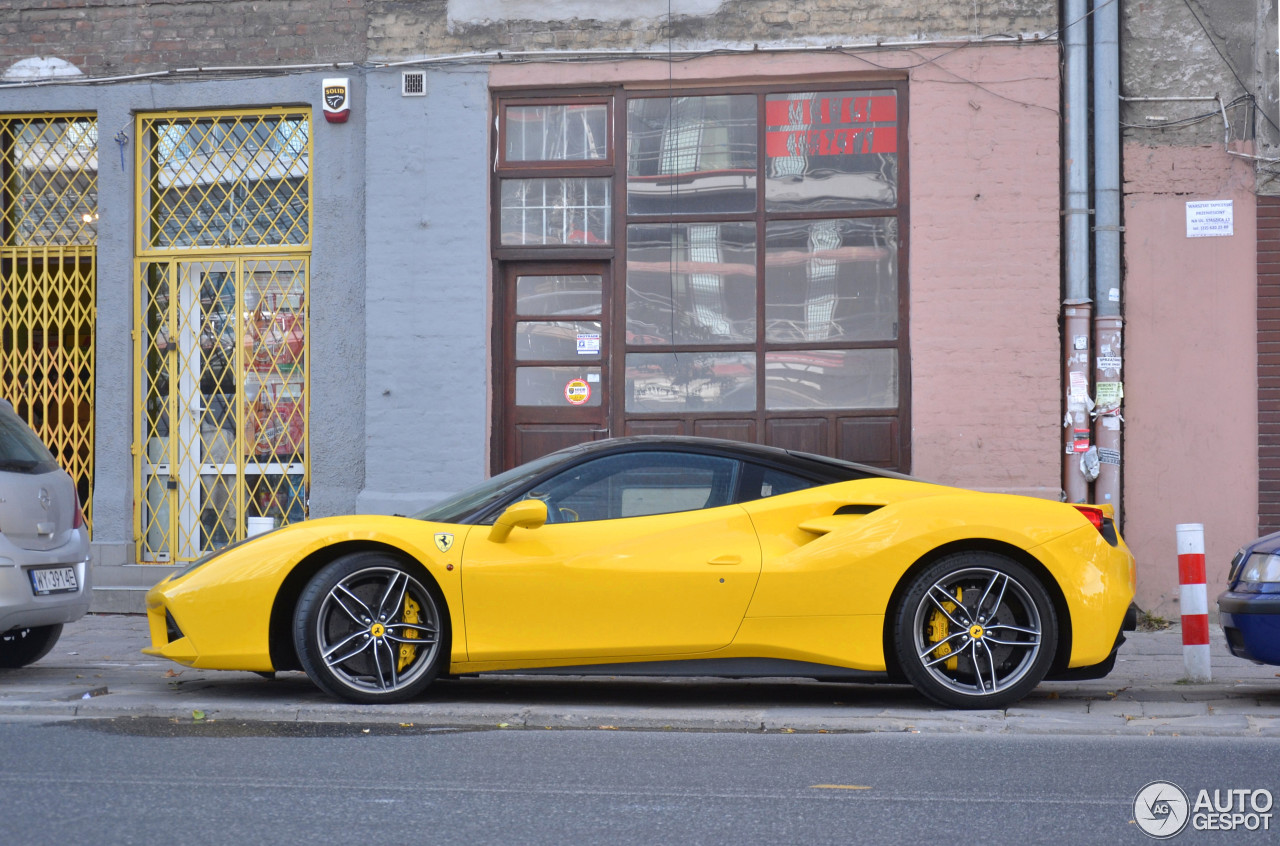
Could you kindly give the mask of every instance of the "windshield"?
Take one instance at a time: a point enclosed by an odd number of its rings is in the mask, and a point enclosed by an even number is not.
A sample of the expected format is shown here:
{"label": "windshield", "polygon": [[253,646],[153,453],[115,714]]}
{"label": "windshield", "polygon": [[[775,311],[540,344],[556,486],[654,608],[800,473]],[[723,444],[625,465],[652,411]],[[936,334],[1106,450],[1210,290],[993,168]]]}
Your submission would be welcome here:
{"label": "windshield", "polygon": [[514,491],[526,485],[548,468],[564,462],[566,458],[565,453],[552,453],[492,477],[484,482],[462,491],[412,516],[419,520],[450,523],[459,523]]}

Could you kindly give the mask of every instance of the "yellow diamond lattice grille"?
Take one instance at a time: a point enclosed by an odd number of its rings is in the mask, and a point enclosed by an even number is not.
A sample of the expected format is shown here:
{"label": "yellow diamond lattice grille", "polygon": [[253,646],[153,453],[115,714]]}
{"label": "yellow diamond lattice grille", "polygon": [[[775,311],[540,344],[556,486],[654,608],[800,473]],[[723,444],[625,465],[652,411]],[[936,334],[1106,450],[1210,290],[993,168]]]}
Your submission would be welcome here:
{"label": "yellow diamond lattice grille", "polygon": [[0,116],[0,145],[4,151],[3,189],[4,197],[3,245],[91,245],[96,242],[97,216],[97,149],[98,133],[96,119],[90,116]]}
{"label": "yellow diamond lattice grille", "polygon": [[144,287],[141,340],[140,399],[145,410],[141,470],[141,548],[143,561],[175,562],[193,559],[263,528],[305,519],[307,470],[307,260],[277,256],[268,258],[186,259],[143,263]]}
{"label": "yellow diamond lattice grille", "polygon": [[143,230],[140,242],[144,250],[169,250],[196,247],[274,247],[306,245],[310,240],[309,116],[306,111],[235,114],[171,114],[141,117],[140,147],[146,214],[139,216]]}
{"label": "yellow diamond lattice grille", "polygon": [[75,480],[87,520],[92,527],[94,400],[94,330],[96,314],[97,158],[97,121],[92,115],[0,116],[0,336],[0,393],[34,429]]}

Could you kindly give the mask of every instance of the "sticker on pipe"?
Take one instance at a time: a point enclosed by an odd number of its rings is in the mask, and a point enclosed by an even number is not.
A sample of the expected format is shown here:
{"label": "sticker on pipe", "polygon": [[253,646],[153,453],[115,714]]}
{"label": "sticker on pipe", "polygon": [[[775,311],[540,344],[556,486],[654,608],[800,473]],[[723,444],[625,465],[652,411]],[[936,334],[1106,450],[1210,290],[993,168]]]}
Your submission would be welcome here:
{"label": "sticker on pipe", "polygon": [[576,378],[569,381],[566,385],[564,392],[566,400],[571,404],[576,406],[585,404],[590,400],[591,394],[591,389],[589,383],[585,380],[580,378]]}

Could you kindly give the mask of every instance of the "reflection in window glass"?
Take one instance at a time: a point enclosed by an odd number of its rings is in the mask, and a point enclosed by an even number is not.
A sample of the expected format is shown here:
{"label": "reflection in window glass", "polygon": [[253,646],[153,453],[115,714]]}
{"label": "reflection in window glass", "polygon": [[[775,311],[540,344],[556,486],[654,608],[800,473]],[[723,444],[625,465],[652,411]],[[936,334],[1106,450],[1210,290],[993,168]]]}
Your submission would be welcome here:
{"label": "reflection in window glass", "polygon": [[501,244],[508,245],[579,244],[607,244],[610,239],[610,181],[606,178],[551,178],[547,179],[508,179],[501,182]]}
{"label": "reflection in window glass", "polygon": [[770,352],[765,355],[766,409],[771,410],[862,408],[892,408],[898,405],[897,352],[892,349],[854,349],[850,350],[806,350]]}
{"label": "reflection in window glass", "polygon": [[584,321],[521,321],[516,323],[516,360],[555,360],[593,357],[597,359],[601,356],[601,323]]}
{"label": "reflection in window glass", "polygon": [[766,210],[771,211],[828,211],[894,207],[897,202],[898,160],[898,112],[896,94],[891,90],[777,94],[766,97]]}
{"label": "reflection in window glass", "polygon": [[579,161],[608,159],[608,106],[604,104],[574,105],[510,106],[506,108],[506,136],[505,161]]}
{"label": "reflection in window glass", "polygon": [[756,304],[755,257],[755,226],[750,223],[636,225],[628,228],[627,263],[627,341],[632,344],[716,344],[754,341]]}
{"label": "reflection in window glass", "polygon": [[602,309],[602,281],[599,275],[548,275],[544,276],[518,276],[516,282],[516,312],[522,316],[599,315]]}
{"label": "reflection in window glass", "polygon": [[892,340],[897,338],[898,302],[897,269],[898,239],[896,218],[864,218],[858,219],[806,221],[774,221],[767,224],[765,268],[767,341],[779,342]]}
{"label": "reflection in window glass", "polygon": [[560,407],[598,407],[601,403],[600,367],[561,366],[531,367],[516,367],[516,405],[521,406]]}
{"label": "reflection in window glass", "polygon": [[572,467],[542,484],[528,495],[546,501],[550,522],[581,522],[643,516],[725,506],[732,500],[737,463],[734,459],[685,453],[642,452],[630,454],[607,456]]}
{"label": "reflection in window glass", "polygon": [[811,488],[819,483],[773,468],[746,463],[743,468],[742,501],[781,495]]}
{"label": "reflection in window glass", "polygon": [[756,99],[750,95],[634,99],[628,102],[628,144],[627,209],[630,214],[705,213],[747,212],[754,210],[757,162]]}
{"label": "reflection in window glass", "polygon": [[725,353],[631,353],[626,355],[626,411],[638,413],[669,413],[736,411],[750,411],[755,409],[755,354],[747,352]]}
{"label": "reflection in window glass", "polygon": [[308,122],[301,120],[283,120],[276,127],[269,143],[273,150],[286,151],[293,156],[300,157],[306,154],[308,139]]}

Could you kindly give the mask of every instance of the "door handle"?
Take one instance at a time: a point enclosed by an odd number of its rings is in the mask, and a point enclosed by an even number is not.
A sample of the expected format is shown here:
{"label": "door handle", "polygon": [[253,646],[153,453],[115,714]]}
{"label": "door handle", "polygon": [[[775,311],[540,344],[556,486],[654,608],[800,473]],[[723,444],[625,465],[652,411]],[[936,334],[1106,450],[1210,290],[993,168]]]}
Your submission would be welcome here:
{"label": "door handle", "polygon": [[742,563],[742,558],[738,555],[727,554],[721,555],[711,558],[707,563],[711,565],[736,565]]}

